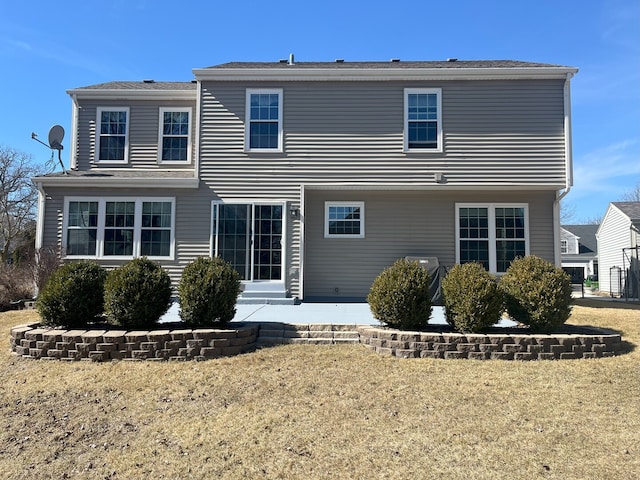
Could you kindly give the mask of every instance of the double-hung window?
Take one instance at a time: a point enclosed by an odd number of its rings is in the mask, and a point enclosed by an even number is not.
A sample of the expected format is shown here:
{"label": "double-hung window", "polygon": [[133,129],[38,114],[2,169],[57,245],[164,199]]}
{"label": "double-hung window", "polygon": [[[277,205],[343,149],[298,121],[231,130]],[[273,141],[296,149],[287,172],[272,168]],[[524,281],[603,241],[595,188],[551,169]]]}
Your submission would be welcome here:
{"label": "double-hung window", "polygon": [[561,254],[568,254],[568,241],[566,240],[561,240]]}
{"label": "double-hung window", "polygon": [[364,238],[365,234],[364,225],[364,202],[325,202],[325,238]]}
{"label": "double-hung window", "polygon": [[104,256],[132,256],[133,252],[135,225],[135,201],[105,201],[104,247],[103,252]]}
{"label": "double-hung window", "polygon": [[437,88],[422,89],[414,88],[407,88],[404,92],[405,115],[404,138],[404,151],[415,151],[442,152],[442,114],[441,89]]}
{"label": "double-hung window", "polygon": [[104,107],[97,109],[97,144],[96,149],[98,162],[113,163],[127,163],[128,157],[129,107]]}
{"label": "double-hung window", "polygon": [[245,138],[245,147],[247,151],[252,151],[275,152],[282,151],[283,134],[282,127],[282,102],[283,93],[282,89],[247,89],[246,96],[246,115]]}
{"label": "double-hung window", "polygon": [[154,258],[173,258],[174,252],[175,198],[78,198],[70,197],[65,200],[65,226],[63,237],[67,257],[76,258],[132,258],[142,256]]}
{"label": "double-hung window", "polygon": [[74,201],[68,203],[67,216],[67,229],[66,254],[70,256],[90,256],[95,255],[97,238],[98,224],[98,201]]}
{"label": "double-hung window", "polygon": [[159,156],[160,163],[184,163],[190,161],[191,137],[191,108],[160,108]]}
{"label": "double-hung window", "polygon": [[457,204],[456,209],[456,229],[457,243],[456,254],[458,263],[479,262],[489,271],[493,273],[504,273],[514,258],[529,255],[528,212],[528,207],[524,204],[513,205],[509,204]]}

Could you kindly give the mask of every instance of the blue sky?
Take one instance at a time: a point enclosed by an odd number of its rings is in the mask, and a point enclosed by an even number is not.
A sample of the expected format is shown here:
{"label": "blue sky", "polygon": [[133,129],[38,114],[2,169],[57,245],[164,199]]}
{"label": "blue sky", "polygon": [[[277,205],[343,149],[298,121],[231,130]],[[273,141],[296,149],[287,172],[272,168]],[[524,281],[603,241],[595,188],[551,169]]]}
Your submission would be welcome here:
{"label": "blue sky", "polygon": [[[60,123],[69,135],[71,116],[71,100],[65,92],[69,89],[114,80],[192,80],[192,69],[232,61],[275,61],[294,53],[297,61],[370,60],[440,60],[452,57],[460,59],[512,59],[575,66],[581,70],[572,80],[574,187],[566,198],[575,223],[603,215],[608,204],[640,182],[640,2],[636,0],[576,0],[496,1],[456,0],[443,1],[396,0],[392,2],[325,0],[321,2],[248,0],[216,1],[113,0],[106,2],[74,1],[35,2],[6,2],[0,9],[0,98],[4,115],[0,116],[0,144],[31,154],[35,161],[45,163],[50,157],[50,151],[30,138],[33,130],[45,141],[50,127]],[[66,166],[69,162],[67,149],[62,153]],[[68,134],[63,144],[68,147]]]}

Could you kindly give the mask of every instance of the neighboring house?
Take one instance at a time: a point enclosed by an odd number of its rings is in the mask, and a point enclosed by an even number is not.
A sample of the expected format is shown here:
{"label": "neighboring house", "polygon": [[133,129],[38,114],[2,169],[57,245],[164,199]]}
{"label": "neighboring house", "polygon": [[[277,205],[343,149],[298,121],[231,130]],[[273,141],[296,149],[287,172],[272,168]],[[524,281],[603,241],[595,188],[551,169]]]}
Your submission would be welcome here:
{"label": "neighboring house", "polygon": [[599,276],[599,289],[614,296],[625,296],[631,298],[638,298],[639,294],[640,272],[639,258],[640,240],[640,202],[612,202],[609,206],[596,235],[598,244]]}
{"label": "neighboring house", "polygon": [[597,232],[599,225],[591,224],[585,225],[562,225],[560,233],[561,255],[562,267],[570,273],[580,270],[580,276],[584,279],[597,277],[598,273],[597,248],[596,232]]}
{"label": "neighboring house", "polygon": [[184,265],[199,256],[219,255],[231,262],[243,277],[245,299],[362,301],[378,273],[401,257],[437,257],[441,266],[480,260],[490,272],[503,273],[515,256],[534,254],[560,265],[558,200],[571,187],[570,80],[577,68],[519,61],[295,62],[291,60],[271,63],[231,63],[194,70],[195,82],[114,82],[69,90],[74,106],[70,172],[34,178],[40,192],[38,246],[58,245],[64,260],[94,259],[110,268],[142,254],[161,263],[176,282]]}

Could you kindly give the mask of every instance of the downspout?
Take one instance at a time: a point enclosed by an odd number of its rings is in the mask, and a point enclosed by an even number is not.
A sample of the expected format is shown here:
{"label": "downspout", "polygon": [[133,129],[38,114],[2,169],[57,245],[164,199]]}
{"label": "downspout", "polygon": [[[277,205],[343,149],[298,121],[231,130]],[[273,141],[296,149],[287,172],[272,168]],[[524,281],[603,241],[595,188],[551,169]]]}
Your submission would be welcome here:
{"label": "downspout", "polygon": [[570,191],[573,184],[572,142],[571,127],[571,106],[570,83],[573,73],[567,73],[564,85],[564,122],[565,144],[565,183],[564,190],[560,190],[556,191],[556,198],[553,205],[554,239],[554,252],[555,262],[557,266],[561,266],[560,231],[560,202]]}
{"label": "downspout", "polygon": [[196,84],[197,86],[195,116],[195,120],[194,124],[195,130],[195,154],[192,160],[195,163],[194,168],[194,174],[195,178],[199,179],[200,169],[201,141],[202,128],[201,127],[201,110],[202,94],[201,92],[202,88],[201,81],[197,80]]}
{"label": "downspout", "polygon": [[71,128],[72,130],[70,138],[71,138],[70,155],[70,170],[77,170],[77,146],[76,137],[78,125],[78,119],[80,106],[79,106],[76,93],[71,95],[73,104],[72,111],[72,124]]}
{"label": "downspout", "polygon": [[[35,258],[36,262],[40,261],[39,253],[43,246],[45,209],[46,201],[46,195],[43,187],[42,182],[36,182],[36,185],[38,193],[38,205],[36,225],[35,246]],[[37,298],[38,292],[38,288],[34,278],[34,285],[35,295]]]}

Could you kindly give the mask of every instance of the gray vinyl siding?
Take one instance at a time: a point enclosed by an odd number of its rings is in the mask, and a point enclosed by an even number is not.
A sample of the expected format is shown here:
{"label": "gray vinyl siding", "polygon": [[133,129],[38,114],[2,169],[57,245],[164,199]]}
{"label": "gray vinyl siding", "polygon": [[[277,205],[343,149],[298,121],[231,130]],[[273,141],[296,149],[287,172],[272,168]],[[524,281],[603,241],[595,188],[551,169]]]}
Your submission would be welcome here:
{"label": "gray vinyl siding", "polygon": [[[235,194],[240,185],[276,196],[294,192],[299,185],[330,182],[409,183],[434,184],[434,173],[444,173],[450,186],[464,185],[501,186],[521,185],[557,189],[565,186],[565,154],[563,82],[556,80],[518,81],[376,82],[285,82],[273,84],[202,82],[201,179],[216,185],[218,192]],[[442,115],[444,146],[442,153],[403,152],[404,106],[404,87],[442,87]],[[245,88],[283,88],[284,153],[269,154],[244,152]],[[245,180],[248,173],[254,180],[250,184]]]}
{"label": "gray vinyl siding", "polygon": [[[448,184],[438,186],[439,194],[431,199],[429,237],[436,254],[449,266],[455,262],[454,202],[489,198],[484,194],[455,194],[458,187],[534,188],[548,191],[533,193],[533,198],[547,198],[544,213],[531,216],[531,250],[553,262],[553,227],[551,203],[556,190],[565,186],[564,82],[556,80],[519,81],[381,82],[202,82],[201,90],[200,179],[224,201],[237,199],[300,202],[300,187],[311,188],[319,184],[420,185],[435,188],[434,173],[444,173]],[[305,214],[304,276],[310,275],[304,295],[320,296],[333,295],[325,290],[334,284],[344,297],[363,296],[374,276],[396,256],[397,251],[389,247],[395,240],[396,230],[383,228],[399,221],[397,209],[382,209],[379,215],[381,224],[367,232],[367,240],[381,228],[380,238],[371,249],[359,250],[355,241],[355,252],[332,252],[331,265],[349,264],[341,261],[366,255],[368,260],[337,277],[316,255],[327,252],[308,239],[317,225],[309,223],[309,216]],[[443,153],[404,152],[404,88],[442,88]],[[245,151],[246,88],[283,88],[283,152],[259,153]],[[301,260],[299,221],[292,221],[287,242],[288,286],[292,296],[302,296],[297,278]],[[424,231],[407,229],[406,244],[401,255],[424,254]],[[412,205],[409,194],[406,226],[421,212],[421,205]],[[496,197],[516,201],[524,196],[503,194]]]}
{"label": "gray vinyl siding", "polygon": [[[105,167],[128,168],[132,167],[149,168],[159,168],[158,159],[160,108],[165,107],[183,108],[188,107],[192,108],[191,121],[191,148],[192,160],[183,164],[171,164],[170,169],[194,168],[196,125],[196,106],[195,101],[153,101],[107,100],[89,101],[85,100],[80,102],[81,107],[78,112],[77,164],[79,170],[87,170],[93,167]],[[96,131],[98,127],[97,109],[101,107],[129,107],[129,149],[128,164],[91,163],[97,161],[97,142]]]}
{"label": "gray vinyl siding", "polygon": [[[175,255],[173,260],[156,260],[169,272],[175,288],[180,278],[181,272],[185,265],[200,256],[209,256],[211,246],[211,201],[222,199],[210,189],[204,186],[195,190],[185,189],[174,190],[164,189],[119,189],[115,188],[101,189],[97,192],[95,188],[47,188],[43,243],[44,247],[54,247],[61,251],[63,250],[62,240],[65,219],[63,219],[65,197],[92,197],[103,199],[110,197],[129,197],[133,198],[152,197],[175,197]],[[286,220],[287,229],[282,245],[288,245],[289,249],[285,254],[285,264],[283,269],[287,286],[292,296],[299,296],[300,260],[300,220]],[[111,268],[124,264],[127,260],[114,260],[103,258],[98,260],[104,267]],[[299,201],[289,205],[299,207]],[[288,205],[283,214],[288,216]]]}
{"label": "gray vinyl siding", "polygon": [[[78,111],[77,164],[80,171],[111,165],[95,163],[97,107],[129,107],[129,164],[111,164],[116,168],[158,169],[158,135],[160,106],[192,107],[192,155],[198,142],[201,187],[195,190],[47,188],[44,246],[61,243],[64,196],[176,196],[176,260],[163,262],[175,283],[185,263],[210,252],[211,201],[238,202],[287,202],[287,206],[304,206],[305,214],[299,219],[287,219],[284,274],[290,296],[302,296],[300,277],[304,272],[305,296],[334,296],[335,287],[343,297],[364,297],[375,275],[401,255],[435,255],[448,267],[455,262],[455,202],[509,202],[529,204],[531,253],[553,261],[554,243],[552,207],[555,191],[565,186],[564,80],[506,80],[502,81],[382,82],[201,82],[200,127],[194,101],[82,101]],[[442,88],[443,152],[404,152],[404,88]],[[277,88],[283,90],[283,153],[245,152],[246,88]],[[366,239],[323,239],[324,199],[366,201]],[[319,185],[361,185],[360,190],[312,190]],[[446,183],[438,186],[433,179],[436,172],[445,175]],[[306,199],[301,199],[301,186],[306,187]],[[195,161],[183,167],[194,168]],[[172,170],[183,166],[167,165]]]}
{"label": "gray vinyl siding", "polygon": [[[600,228],[598,238],[598,259],[599,281],[599,289],[603,292],[612,293],[611,285],[611,267],[618,267],[623,271],[623,248],[627,248],[631,246],[631,242],[630,219],[614,206],[610,206]],[[619,294],[617,286],[612,290]]]}
{"label": "gray vinyl siding", "polygon": [[[432,192],[364,191],[336,191],[316,190],[306,192],[305,213],[304,297],[335,298],[365,298],[374,279],[381,271],[399,258],[407,256],[436,256],[441,264],[448,268],[454,265],[456,257],[455,230],[455,203],[528,203],[530,253],[554,262],[553,202],[556,196],[551,192],[485,193],[459,192],[440,193]],[[365,201],[365,238],[324,238],[324,201]]]}
{"label": "gray vinyl siding", "polygon": [[[129,197],[133,198],[152,197],[175,197],[175,256],[173,260],[157,260],[169,273],[175,286],[179,280],[182,270],[187,263],[200,256],[209,256],[210,250],[209,241],[210,237],[211,199],[211,193],[204,189],[193,190],[121,189],[101,189],[98,194],[95,189],[77,188],[70,189],[56,188],[47,188],[46,215],[45,219],[43,245],[47,247],[55,246],[62,248],[62,233],[64,226],[63,214],[65,196],[78,197],[92,197],[103,199],[110,197]],[[102,265],[108,268],[116,267],[123,264],[126,260],[103,259],[98,260]]]}

